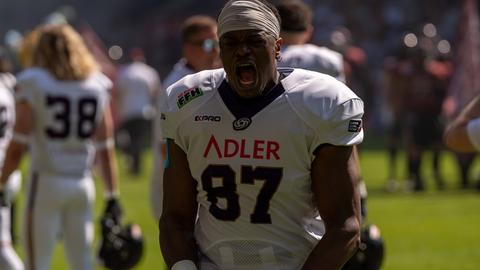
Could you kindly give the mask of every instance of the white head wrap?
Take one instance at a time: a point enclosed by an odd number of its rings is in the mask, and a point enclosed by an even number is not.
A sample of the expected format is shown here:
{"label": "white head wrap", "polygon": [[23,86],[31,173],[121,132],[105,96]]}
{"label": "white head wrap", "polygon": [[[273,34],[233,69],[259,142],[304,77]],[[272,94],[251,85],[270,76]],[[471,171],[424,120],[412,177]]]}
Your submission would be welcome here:
{"label": "white head wrap", "polygon": [[263,3],[255,0],[251,1],[245,0],[231,0],[223,8],[218,18],[218,36],[220,37],[227,32],[241,30],[260,30],[265,31],[273,36],[278,39],[280,32],[280,24],[277,18],[270,8]]}

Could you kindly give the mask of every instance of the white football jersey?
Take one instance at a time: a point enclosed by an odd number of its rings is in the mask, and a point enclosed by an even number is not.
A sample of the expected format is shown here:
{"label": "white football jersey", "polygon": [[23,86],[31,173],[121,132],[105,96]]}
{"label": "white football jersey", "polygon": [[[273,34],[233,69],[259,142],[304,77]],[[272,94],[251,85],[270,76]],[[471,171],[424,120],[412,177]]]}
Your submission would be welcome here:
{"label": "white football jersey", "polygon": [[10,142],[12,135],[13,128],[15,120],[15,101],[13,95],[13,88],[15,84],[15,78],[13,75],[6,73],[0,73],[0,166],[3,166],[5,156],[7,148]]}
{"label": "white football jersey", "polygon": [[301,44],[297,45],[290,45],[282,47],[280,58],[278,65],[284,67],[301,68],[327,74],[336,78],[340,81],[345,82],[345,75],[343,65],[343,57],[341,54],[326,47],[320,47],[313,44]]}
{"label": "white football jersey", "polygon": [[152,112],[154,104],[153,97],[155,93],[160,87],[160,79],[156,70],[142,62],[135,62],[121,68],[117,76],[116,84],[119,97],[118,112],[119,116],[122,121],[130,119],[134,117],[148,118],[152,116]]}
{"label": "white football jersey", "polygon": [[315,149],[322,144],[351,145],[360,143],[363,139],[361,120],[363,113],[363,102],[346,86],[332,77],[315,72],[299,69],[278,69],[285,76],[278,85],[261,98],[252,100],[239,100],[226,83],[226,75],[223,69],[204,71],[187,76],[167,89],[167,97],[161,109],[162,117],[162,132],[165,138],[172,138],[187,155],[192,175],[198,183],[199,218],[196,225],[195,236],[201,252],[220,269],[299,269],[319,239],[308,231],[318,212],[313,203],[310,172]]}
{"label": "white football jersey", "polygon": [[85,80],[81,81],[58,81],[44,69],[36,68],[31,68],[20,73],[18,77],[16,97],[17,101],[27,101],[32,108],[34,116],[34,129],[32,133],[30,151],[32,171],[39,171],[49,174],[54,174],[78,176],[89,175],[93,162],[95,151],[92,140],[96,125],[101,119],[109,100],[109,90],[112,85],[111,81],[104,75],[100,73],[94,73]]}

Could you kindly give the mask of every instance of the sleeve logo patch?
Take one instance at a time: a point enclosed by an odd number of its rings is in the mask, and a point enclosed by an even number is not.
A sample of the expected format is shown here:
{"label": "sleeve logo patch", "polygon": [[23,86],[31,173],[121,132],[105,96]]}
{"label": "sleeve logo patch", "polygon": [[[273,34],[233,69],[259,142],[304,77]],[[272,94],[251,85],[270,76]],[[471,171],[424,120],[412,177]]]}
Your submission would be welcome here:
{"label": "sleeve logo patch", "polygon": [[351,132],[360,132],[362,129],[362,120],[356,119],[358,120],[350,120],[348,126],[348,131]]}
{"label": "sleeve logo patch", "polygon": [[178,95],[177,100],[177,105],[179,109],[181,108],[193,100],[203,95],[203,91],[199,88],[198,87],[194,87],[194,88],[187,89],[187,90]]}

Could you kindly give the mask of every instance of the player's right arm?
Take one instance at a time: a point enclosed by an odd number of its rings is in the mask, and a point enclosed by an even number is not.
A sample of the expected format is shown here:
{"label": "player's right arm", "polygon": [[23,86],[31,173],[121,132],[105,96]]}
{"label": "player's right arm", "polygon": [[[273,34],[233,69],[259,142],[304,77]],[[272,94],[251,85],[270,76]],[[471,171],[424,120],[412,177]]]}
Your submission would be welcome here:
{"label": "player's right arm", "polygon": [[102,118],[98,126],[94,135],[94,139],[96,147],[96,153],[97,157],[100,167],[100,171],[102,179],[104,183],[104,188],[106,193],[112,195],[118,193],[118,172],[116,159],[114,151],[113,126],[113,119],[111,110],[110,106],[107,106],[104,113]]}
{"label": "player's right arm", "polygon": [[478,96],[468,104],[465,108],[454,120],[446,129],[444,135],[444,140],[447,146],[452,149],[457,151],[464,152],[472,152],[480,150],[480,143],[476,138],[480,132],[480,96]]}
{"label": "player's right arm", "polygon": [[96,158],[98,162],[101,176],[104,186],[104,192],[106,203],[104,215],[109,215],[114,219],[118,221],[121,218],[122,210],[118,200],[119,191],[118,186],[118,170],[116,158],[114,150],[113,127],[113,118],[110,105],[107,105],[94,134],[94,142],[96,149]]}
{"label": "player's right arm", "polygon": [[194,262],[196,261],[196,248],[194,236],[194,229],[197,210],[197,204],[196,197],[197,193],[196,186],[196,182],[191,174],[186,154],[172,139],[167,139],[167,158],[164,173],[164,197],[163,212],[159,222],[160,234],[160,243],[162,254],[167,265],[170,269],[176,262],[188,260]]}

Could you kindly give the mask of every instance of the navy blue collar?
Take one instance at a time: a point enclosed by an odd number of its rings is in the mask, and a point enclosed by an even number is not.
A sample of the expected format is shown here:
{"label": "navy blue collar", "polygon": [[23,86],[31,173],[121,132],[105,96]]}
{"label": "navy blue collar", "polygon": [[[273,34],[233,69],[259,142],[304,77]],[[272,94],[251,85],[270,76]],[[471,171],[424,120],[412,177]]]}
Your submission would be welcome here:
{"label": "navy blue collar", "polygon": [[[225,79],[222,82],[218,89],[218,91],[223,101],[229,110],[235,117],[236,119],[245,118],[251,118],[271,103],[278,97],[283,94],[285,90],[279,79],[279,83],[273,87],[270,91],[258,97],[249,99],[242,98],[233,90]],[[282,73],[280,79],[285,77]]]}

